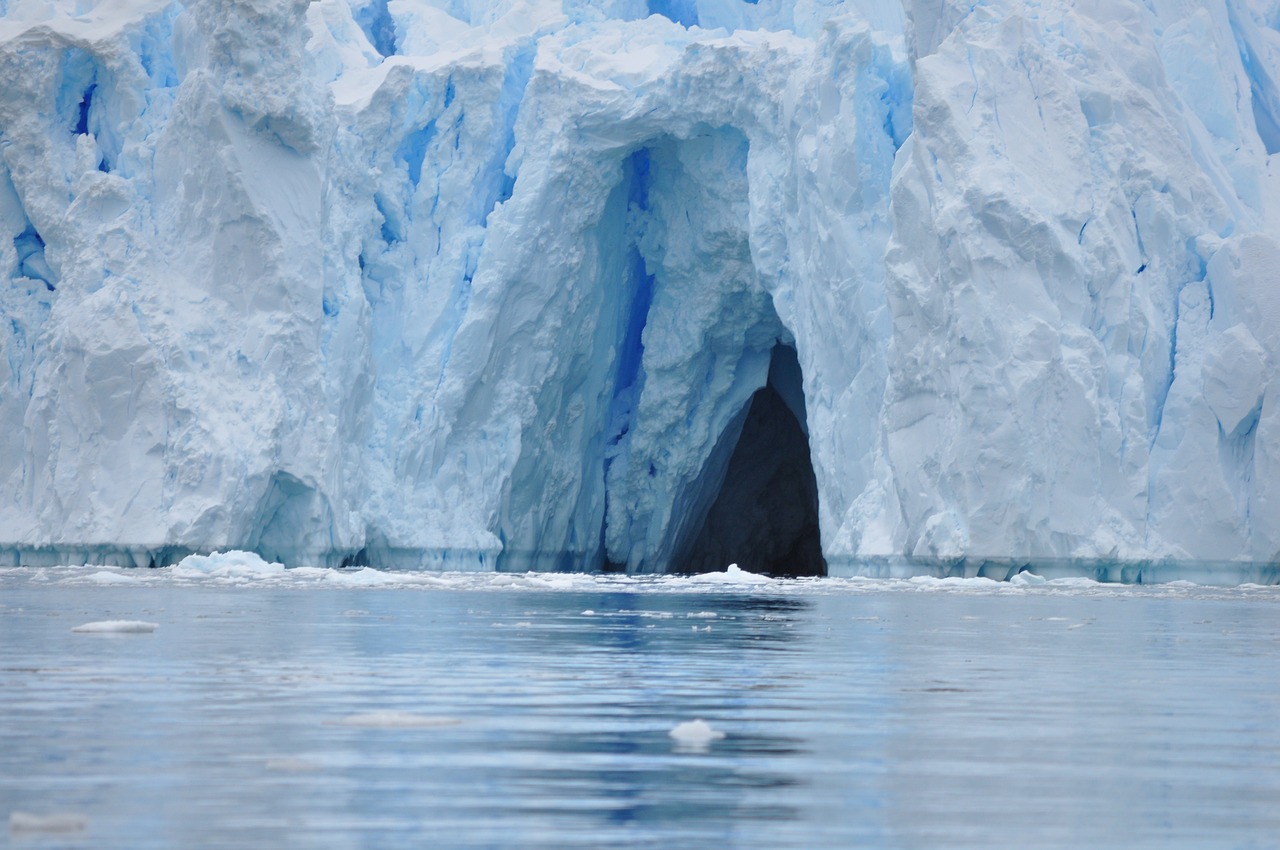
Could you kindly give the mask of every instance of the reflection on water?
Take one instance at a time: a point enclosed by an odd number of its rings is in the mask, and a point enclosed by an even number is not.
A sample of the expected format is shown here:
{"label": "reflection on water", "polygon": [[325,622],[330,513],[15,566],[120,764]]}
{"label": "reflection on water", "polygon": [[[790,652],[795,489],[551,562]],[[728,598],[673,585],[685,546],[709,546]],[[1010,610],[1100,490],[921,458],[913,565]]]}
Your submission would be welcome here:
{"label": "reflection on water", "polygon": [[[1116,595],[847,592],[816,582],[803,592],[467,591],[67,585],[33,579],[31,571],[0,576],[0,817],[16,812],[77,814],[88,822],[82,832],[10,831],[16,846],[129,847],[780,847],[1269,846],[1280,831],[1280,634],[1280,595]],[[73,635],[73,625],[104,619],[141,619],[161,624],[151,635]],[[703,717],[727,736],[701,747],[682,746],[667,734],[675,723]],[[376,717],[420,719],[377,727]]]}

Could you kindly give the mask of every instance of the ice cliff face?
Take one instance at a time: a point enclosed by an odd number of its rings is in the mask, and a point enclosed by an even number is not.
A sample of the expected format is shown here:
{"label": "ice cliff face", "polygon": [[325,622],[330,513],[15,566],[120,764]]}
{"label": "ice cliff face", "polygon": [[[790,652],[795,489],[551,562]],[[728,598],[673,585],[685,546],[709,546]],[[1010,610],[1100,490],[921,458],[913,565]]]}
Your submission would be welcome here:
{"label": "ice cliff face", "polygon": [[[1160,558],[1272,563],[1280,553],[1280,163],[1280,4],[1271,0],[986,0],[602,0],[202,0],[0,0],[0,496],[0,560],[166,562],[187,551],[239,547],[291,562],[495,568],[620,566],[636,572],[715,562],[734,526],[753,546],[814,525],[833,572],[906,557],[920,567],[1074,559],[1124,566]],[[776,448],[774,463],[751,463],[738,444]],[[789,484],[806,441],[812,478]]]}

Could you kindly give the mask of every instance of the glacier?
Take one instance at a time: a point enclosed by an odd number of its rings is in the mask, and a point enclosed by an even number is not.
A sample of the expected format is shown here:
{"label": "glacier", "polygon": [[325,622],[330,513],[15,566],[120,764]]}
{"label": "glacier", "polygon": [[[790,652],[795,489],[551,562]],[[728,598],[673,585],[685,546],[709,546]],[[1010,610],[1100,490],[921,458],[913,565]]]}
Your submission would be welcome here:
{"label": "glacier", "polygon": [[191,0],[0,0],[0,482],[0,564],[172,564],[191,554],[239,548],[290,565],[656,572],[797,561],[803,572],[1012,576],[1020,569],[1138,581],[1178,574],[1178,563],[1227,580],[1280,580],[1280,0]]}

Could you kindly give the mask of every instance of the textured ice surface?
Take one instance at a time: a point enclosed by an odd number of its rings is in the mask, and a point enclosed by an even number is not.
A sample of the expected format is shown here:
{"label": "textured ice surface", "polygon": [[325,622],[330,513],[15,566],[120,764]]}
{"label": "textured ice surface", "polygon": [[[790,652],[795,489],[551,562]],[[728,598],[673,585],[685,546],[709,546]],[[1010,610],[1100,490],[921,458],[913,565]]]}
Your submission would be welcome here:
{"label": "textured ice surface", "polygon": [[[1045,2],[697,0],[318,0],[132,0],[112,3],[7,0],[0,12],[0,484],[0,561],[161,565],[215,549],[242,549],[279,563],[493,569],[618,567],[661,572],[718,547],[699,535],[727,475],[751,397],[768,382],[775,350],[794,351],[800,373],[775,388],[808,438],[822,551],[831,570],[898,574],[916,568],[1008,577],[1032,560],[1120,579],[1175,561],[1209,562],[1220,575],[1255,579],[1280,553],[1280,431],[1274,363],[1280,355],[1280,177],[1280,7],[1272,0]],[[781,517],[789,497],[762,488],[763,517]]]}

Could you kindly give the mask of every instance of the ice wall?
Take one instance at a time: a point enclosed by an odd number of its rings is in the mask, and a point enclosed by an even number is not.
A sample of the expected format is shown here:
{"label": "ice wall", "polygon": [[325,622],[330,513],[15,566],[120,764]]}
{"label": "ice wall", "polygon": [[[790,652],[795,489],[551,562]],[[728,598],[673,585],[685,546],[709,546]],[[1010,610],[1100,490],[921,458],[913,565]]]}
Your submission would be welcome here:
{"label": "ice wall", "polygon": [[1126,566],[1175,558],[1265,565],[1280,554],[1279,436],[1273,384],[1280,343],[1278,192],[1271,159],[1280,148],[1280,6],[1270,0],[1029,2],[782,0],[207,0],[203,2],[10,0],[0,6],[0,303],[0,560],[166,562],[186,552],[237,546],[292,563],[665,570],[688,556],[724,482],[750,404],[779,345],[795,351],[824,553],[833,571],[899,567],[1004,573],[1032,560]]}
{"label": "ice wall", "polygon": [[[1276,559],[1275,532],[1280,525],[1263,468],[1277,439],[1267,424],[1275,330],[1265,296],[1277,283],[1271,254],[1277,234],[1269,123],[1275,92],[1275,8],[1241,3],[944,4],[917,3],[907,9],[913,31],[916,131],[896,164],[893,193],[894,234],[887,253],[886,289],[895,321],[884,420],[906,551],[934,555],[1005,552],[1017,557]],[[1247,291],[1249,307],[1226,308]]]}

